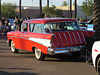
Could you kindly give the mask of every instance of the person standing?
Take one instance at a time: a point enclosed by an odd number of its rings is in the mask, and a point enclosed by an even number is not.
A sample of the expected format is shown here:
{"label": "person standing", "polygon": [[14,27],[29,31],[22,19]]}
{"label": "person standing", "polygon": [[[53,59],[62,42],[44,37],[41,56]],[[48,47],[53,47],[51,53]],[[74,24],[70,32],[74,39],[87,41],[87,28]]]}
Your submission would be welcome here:
{"label": "person standing", "polygon": [[21,23],[18,17],[19,16],[15,16],[16,24],[16,30],[22,31],[21,30]]}
{"label": "person standing", "polygon": [[5,20],[3,16],[1,19],[2,24],[5,25]]}
{"label": "person standing", "polygon": [[19,30],[17,29],[18,27],[16,29],[17,22],[16,24],[16,20],[14,20],[13,25],[11,28],[13,32],[14,31]]}
{"label": "person standing", "polygon": [[30,17],[27,17],[27,20],[30,20]]}

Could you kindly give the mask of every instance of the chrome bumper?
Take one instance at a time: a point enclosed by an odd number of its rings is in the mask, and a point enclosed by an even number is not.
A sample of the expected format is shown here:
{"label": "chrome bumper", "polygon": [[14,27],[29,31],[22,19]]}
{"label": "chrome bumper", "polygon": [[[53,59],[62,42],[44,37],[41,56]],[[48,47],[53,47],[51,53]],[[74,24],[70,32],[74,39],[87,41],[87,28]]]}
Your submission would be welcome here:
{"label": "chrome bumper", "polygon": [[81,48],[86,46],[76,46],[74,47],[70,47],[58,48],[48,48],[48,54],[51,55],[63,53],[73,52],[80,51]]}
{"label": "chrome bumper", "polygon": [[7,45],[9,45],[9,43],[10,42],[6,41]]}

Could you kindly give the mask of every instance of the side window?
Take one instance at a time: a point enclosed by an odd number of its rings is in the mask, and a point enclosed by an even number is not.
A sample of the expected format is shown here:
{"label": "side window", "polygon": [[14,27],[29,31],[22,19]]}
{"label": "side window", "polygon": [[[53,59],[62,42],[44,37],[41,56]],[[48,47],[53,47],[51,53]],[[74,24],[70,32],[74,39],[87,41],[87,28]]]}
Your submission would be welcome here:
{"label": "side window", "polygon": [[32,32],[39,33],[43,33],[42,26],[42,24],[30,24],[29,27],[29,31]]}
{"label": "side window", "polygon": [[35,24],[29,24],[29,31],[32,32],[33,32]]}
{"label": "side window", "polygon": [[42,33],[42,24],[35,24],[34,31],[32,32],[41,33]]}
{"label": "side window", "polygon": [[28,24],[27,23],[23,23],[21,26],[21,31],[23,32],[27,32],[28,30],[27,31],[28,27]]}

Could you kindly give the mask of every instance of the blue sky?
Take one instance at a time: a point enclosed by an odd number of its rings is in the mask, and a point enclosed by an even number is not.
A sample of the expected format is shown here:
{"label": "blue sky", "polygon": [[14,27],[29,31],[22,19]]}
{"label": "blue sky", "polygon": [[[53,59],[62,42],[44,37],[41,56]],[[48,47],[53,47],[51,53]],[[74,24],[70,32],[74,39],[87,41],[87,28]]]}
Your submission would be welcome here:
{"label": "blue sky", "polygon": [[[39,6],[39,0],[22,0],[22,6]],[[69,2],[67,1],[69,0],[49,0],[50,2],[50,6],[54,5],[57,6],[61,6],[61,4],[65,1]],[[19,0],[1,0],[1,3],[7,2],[6,3],[8,2],[13,3],[17,3],[15,4],[19,5]],[[80,5],[82,5],[82,2],[86,0],[77,0],[77,4]],[[47,0],[41,0],[44,2],[42,4],[44,5],[42,6],[46,6]],[[72,0],[73,2],[75,1],[73,0]]]}

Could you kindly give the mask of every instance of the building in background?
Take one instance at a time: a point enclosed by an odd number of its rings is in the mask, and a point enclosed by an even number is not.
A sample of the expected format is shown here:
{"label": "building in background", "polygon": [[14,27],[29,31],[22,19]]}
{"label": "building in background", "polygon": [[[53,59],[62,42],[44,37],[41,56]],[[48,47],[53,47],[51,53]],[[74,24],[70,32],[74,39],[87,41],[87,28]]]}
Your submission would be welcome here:
{"label": "building in background", "polygon": [[[21,10],[22,17],[26,17],[37,18],[40,16],[40,12],[39,7],[27,6],[23,6],[22,5]],[[17,15],[19,12],[19,8],[15,9],[16,12],[18,12]]]}
{"label": "building in background", "polygon": [[[39,7],[31,6],[23,6],[21,7],[22,11],[21,9],[22,13],[22,17],[26,17],[37,18],[40,16],[40,8]],[[66,18],[69,18],[70,14],[70,6],[59,6],[61,7],[56,7],[56,11],[57,10],[61,9],[63,13],[63,15],[62,16]],[[86,19],[86,14],[84,14],[81,10],[81,6],[77,6],[77,17]],[[72,16],[74,19],[74,14],[75,10],[74,6],[72,6]],[[19,8],[15,10],[17,11],[18,12],[19,12]],[[91,19],[91,17],[87,17],[87,19]]]}
{"label": "building in background", "polygon": [[[56,9],[64,10],[63,11],[63,16],[68,18],[70,14],[70,6],[59,6],[61,7],[56,7]],[[77,17],[81,18],[86,19],[86,13],[85,15],[81,9],[81,6],[77,6]],[[73,5],[72,8],[72,17],[74,18],[75,7]],[[87,19],[91,19],[91,17],[87,17]]]}

